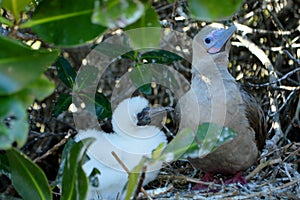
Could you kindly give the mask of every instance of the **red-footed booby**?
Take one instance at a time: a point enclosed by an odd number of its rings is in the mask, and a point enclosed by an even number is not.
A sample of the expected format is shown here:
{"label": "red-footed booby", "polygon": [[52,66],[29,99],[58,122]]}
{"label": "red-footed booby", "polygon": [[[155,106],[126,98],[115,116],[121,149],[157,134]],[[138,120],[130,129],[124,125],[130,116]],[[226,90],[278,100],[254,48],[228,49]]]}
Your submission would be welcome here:
{"label": "red-footed booby", "polygon": [[181,112],[181,128],[188,127],[192,128],[196,131],[198,125],[207,122],[230,128],[237,132],[238,136],[232,140],[220,146],[212,152],[202,155],[194,155],[188,159],[194,167],[208,173],[217,174],[215,173],[232,174],[243,171],[252,165],[257,159],[259,150],[263,148],[265,142],[266,130],[264,115],[261,108],[254,98],[240,87],[228,70],[228,58],[230,46],[229,40],[235,31],[235,25],[226,29],[217,27],[213,24],[203,28],[193,39],[193,52],[191,88],[179,101]]}
{"label": "red-footed booby", "polygon": [[[146,99],[140,96],[123,100],[115,109],[112,116],[112,124],[114,132],[109,134],[104,132],[92,129],[82,130],[76,135],[75,140],[79,141],[86,138],[95,138],[95,140],[88,149],[87,153],[89,160],[82,166],[87,175],[90,176],[94,168],[98,169],[101,173],[96,175],[96,180],[89,184],[88,200],[95,199],[101,199],[106,200],[115,199],[124,195],[124,189],[128,180],[128,173],[123,169],[118,161],[113,157],[112,152],[115,152],[128,169],[131,170],[138,164],[143,156],[151,157],[152,151],[161,143],[167,144],[167,140],[165,134],[157,127],[153,125],[149,125],[153,117],[160,115],[172,109],[168,107],[149,107]],[[162,165],[162,161],[147,167],[146,177],[143,183],[146,184],[155,179]]]}

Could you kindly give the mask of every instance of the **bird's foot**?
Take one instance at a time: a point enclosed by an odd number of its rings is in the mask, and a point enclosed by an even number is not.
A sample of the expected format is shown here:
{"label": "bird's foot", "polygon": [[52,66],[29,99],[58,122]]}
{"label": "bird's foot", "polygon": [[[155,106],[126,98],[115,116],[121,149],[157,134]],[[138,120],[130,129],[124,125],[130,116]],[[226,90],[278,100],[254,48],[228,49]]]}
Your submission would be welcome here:
{"label": "bird's foot", "polygon": [[220,179],[215,178],[212,174],[208,173],[205,174],[201,180],[203,182],[207,182],[207,184],[205,183],[197,183],[197,184],[193,186],[192,190],[197,190],[210,189],[210,191],[218,191],[215,186],[214,189],[213,189],[209,187],[213,185],[209,183],[214,183],[218,185],[224,184],[226,185],[234,183],[239,183],[243,184],[243,185],[247,183],[246,179],[245,178],[242,174],[242,172],[238,172],[238,173],[233,176],[234,177],[229,178],[222,182]]}
{"label": "bird's foot", "polygon": [[231,178],[224,181],[224,184],[239,183],[243,184],[243,185],[247,183],[246,179],[245,178],[242,174],[242,172],[239,172],[236,174]]}
{"label": "bird's foot", "polygon": [[209,182],[213,182],[212,183],[216,180],[214,180],[214,176],[213,175],[209,173],[205,173],[205,175],[201,178],[201,182],[205,182],[203,183],[199,183],[195,184],[192,188],[192,190],[200,190],[207,189],[209,186],[210,185]]}

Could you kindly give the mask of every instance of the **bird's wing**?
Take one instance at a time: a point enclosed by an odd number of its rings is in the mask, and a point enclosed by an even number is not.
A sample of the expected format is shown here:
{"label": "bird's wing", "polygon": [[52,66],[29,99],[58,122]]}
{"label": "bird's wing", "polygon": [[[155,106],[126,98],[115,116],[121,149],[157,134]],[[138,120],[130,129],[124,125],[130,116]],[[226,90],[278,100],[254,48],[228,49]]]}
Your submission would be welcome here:
{"label": "bird's wing", "polygon": [[261,107],[253,96],[242,88],[241,87],[241,92],[243,100],[245,104],[246,117],[248,118],[250,125],[253,129],[255,132],[255,137],[258,148],[260,151],[264,147],[267,134],[267,125],[263,111]]}

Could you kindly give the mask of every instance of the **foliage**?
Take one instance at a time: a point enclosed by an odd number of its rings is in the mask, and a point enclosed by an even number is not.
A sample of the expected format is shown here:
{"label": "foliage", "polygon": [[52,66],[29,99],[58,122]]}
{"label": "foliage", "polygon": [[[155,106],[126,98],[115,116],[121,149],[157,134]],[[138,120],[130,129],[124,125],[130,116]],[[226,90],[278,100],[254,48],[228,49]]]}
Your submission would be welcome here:
{"label": "foliage", "polygon": [[[52,192],[44,172],[33,161],[18,150],[25,144],[29,130],[28,118],[26,110],[31,106],[34,100],[41,101],[55,91],[55,84],[44,73],[52,64],[56,67],[57,77],[68,89],[59,93],[53,116],[57,117],[70,107],[74,92],[82,99],[86,98],[89,94],[75,87],[77,73],[72,65],[63,56],[63,51],[67,48],[89,44],[111,28],[125,28],[126,30],[150,26],[155,27],[160,27],[159,17],[149,1],[130,0],[126,1],[119,1],[89,0],[85,1],[77,0],[4,0],[0,1],[1,11],[0,24],[0,150],[5,150],[0,152],[0,173],[8,176],[20,196],[24,199],[52,199]],[[81,144],[69,142],[65,147],[61,161],[61,165],[56,183],[62,190],[61,199],[82,199],[86,196],[88,181],[81,167],[82,160],[86,151]],[[144,53],[130,51],[122,56],[135,62],[135,69],[131,75],[133,82],[137,85],[141,85],[140,90],[144,93],[149,94],[151,89],[147,75],[142,70],[146,69],[143,65],[149,63],[169,64],[182,59],[173,53],[157,50]],[[94,100],[90,100],[95,109],[98,118],[102,119],[111,117],[111,106],[106,96],[98,92],[95,96]],[[142,36],[146,33],[141,29],[141,38],[134,35],[128,35],[135,41],[135,45],[148,46],[150,42],[157,44],[154,40],[150,40]],[[153,37],[159,33],[153,32]],[[169,145],[169,152],[173,151]],[[157,159],[161,159],[159,155]]]}

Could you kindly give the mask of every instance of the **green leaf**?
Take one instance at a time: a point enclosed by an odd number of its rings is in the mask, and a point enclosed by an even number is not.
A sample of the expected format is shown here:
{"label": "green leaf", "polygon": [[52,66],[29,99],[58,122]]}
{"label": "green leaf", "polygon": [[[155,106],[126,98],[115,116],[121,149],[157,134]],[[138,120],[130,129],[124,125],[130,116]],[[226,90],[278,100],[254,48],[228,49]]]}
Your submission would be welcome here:
{"label": "green leaf", "polygon": [[91,16],[93,12],[94,4],[94,0],[84,0],[86,1],[78,0],[67,1],[57,0],[44,0],[40,2],[33,15],[32,19],[25,23],[20,25],[20,28],[26,28],[31,27],[36,33],[40,37],[45,41],[60,46],[68,46],[79,45],[92,40],[104,32],[106,28],[102,26],[93,24],[91,21]]}
{"label": "green leaf", "polygon": [[128,25],[125,29],[125,30],[136,29],[134,28],[151,27],[161,27],[158,14],[157,13],[153,7],[149,5],[146,5],[147,7],[145,11],[142,16],[141,16],[139,20],[138,20],[134,23],[130,25]]}
{"label": "green leaf", "polygon": [[4,174],[8,177],[11,178],[11,172],[9,164],[9,161],[6,155],[7,154],[1,153],[0,154],[0,174]]}
{"label": "green leaf", "polygon": [[53,93],[55,89],[55,84],[51,81],[43,74],[33,82],[32,82],[27,85],[26,91],[27,91],[32,95],[39,101],[41,101]]}
{"label": "green leaf", "polygon": [[155,11],[151,6],[149,6],[140,19],[135,23],[131,25],[130,25],[125,28],[126,32],[125,32],[131,40],[131,44],[134,49],[151,48],[151,47],[155,48],[159,48],[159,45],[161,41],[161,33],[162,29],[160,27],[159,19],[158,15]]}
{"label": "green leaf", "polygon": [[125,1],[119,0],[113,0],[109,1],[101,0],[96,0],[95,2],[95,6],[94,11],[92,17],[92,21],[93,23],[108,27],[112,29],[119,27],[126,27],[127,25],[132,23],[139,19],[140,17],[144,12],[144,7],[142,3],[140,1],[136,0],[129,0]]}
{"label": "green leaf", "polygon": [[56,117],[62,113],[62,112],[67,111],[72,102],[72,96],[69,94],[60,93],[59,96],[56,107],[55,108],[53,114],[54,117]]}
{"label": "green leaf", "polygon": [[55,183],[61,187],[62,183],[62,178],[64,173],[64,169],[66,164],[67,157],[69,156],[69,153],[72,147],[75,143],[75,141],[71,138],[70,138],[67,143],[66,143],[62,152],[61,160],[60,164],[56,178]]}
{"label": "green leaf", "polygon": [[58,78],[68,87],[72,89],[75,83],[76,73],[76,71],[74,69],[66,59],[62,57],[59,57],[55,65],[58,73]]}
{"label": "green leaf", "polygon": [[34,50],[23,44],[10,39],[5,37],[0,37],[0,95],[5,95],[12,94],[25,88],[29,83],[34,81],[39,78],[42,73],[57,57],[59,52],[55,50],[50,51],[48,50]]}
{"label": "green leaf", "polygon": [[50,188],[45,175],[41,169],[28,158],[23,154],[17,150],[13,148],[14,149],[7,150],[6,154],[9,160],[10,165],[12,182],[14,186],[17,191],[22,197],[24,199],[47,200],[51,200],[52,196]]}
{"label": "green leaf", "polygon": [[127,190],[125,198],[126,200],[130,200],[132,196],[133,196],[138,184],[139,178],[143,169],[144,165],[145,161],[146,163],[147,158],[143,157],[137,166],[135,166],[131,172],[129,174],[127,188]]}
{"label": "green leaf", "polygon": [[19,20],[21,11],[23,11],[26,7],[32,0],[3,0],[2,4],[3,8],[10,11],[14,16],[17,22]]}
{"label": "green leaf", "polygon": [[111,105],[110,102],[106,96],[101,93],[96,92],[98,93],[95,94],[95,108],[97,117],[101,119],[108,118],[110,118],[112,115]]}
{"label": "green leaf", "polygon": [[77,143],[75,143],[71,146],[70,150],[67,155],[65,161],[63,174],[62,179],[62,193],[61,200],[81,200],[86,198],[88,186],[88,179],[83,171],[81,166],[83,162],[85,156],[86,150],[88,147],[94,140],[90,138],[89,138]]}
{"label": "green leaf", "polygon": [[19,148],[20,147],[26,142],[28,132],[28,128],[27,115],[24,107],[23,106],[23,102],[19,100],[16,96],[12,96],[10,97],[0,97],[0,105],[1,103],[0,112],[0,149],[7,149],[11,148],[12,144],[12,143],[16,142]]}
{"label": "green leaf", "polygon": [[159,159],[159,160],[163,160],[169,162],[181,158],[191,146],[193,143],[195,136],[195,134],[192,129],[188,128],[186,128],[177,133],[176,135],[166,147],[163,151]]}
{"label": "green leaf", "polygon": [[185,157],[193,155],[195,156],[195,154],[200,157],[204,156],[213,151],[217,148],[223,144],[228,142],[234,139],[237,135],[237,133],[231,129],[227,127],[223,127],[219,125],[212,123],[202,123],[198,128],[197,132],[197,136],[193,142],[186,151],[185,156]]}
{"label": "green leaf", "polygon": [[141,60],[146,60],[148,64],[149,63],[153,63],[166,64],[170,64],[176,61],[178,61],[182,60],[182,57],[177,55],[177,54],[164,50],[153,50],[148,52],[147,52],[141,55]]}
{"label": "green leaf", "polygon": [[202,20],[213,21],[222,19],[227,18],[231,16],[239,10],[243,1],[241,0],[190,0],[189,3],[188,1],[191,14],[192,17],[198,19]]}
{"label": "green leaf", "polygon": [[151,85],[153,75],[152,72],[150,65],[139,65],[135,67],[134,67],[132,71],[129,72],[129,76],[133,84],[143,93],[147,95],[151,94],[152,90]]}

